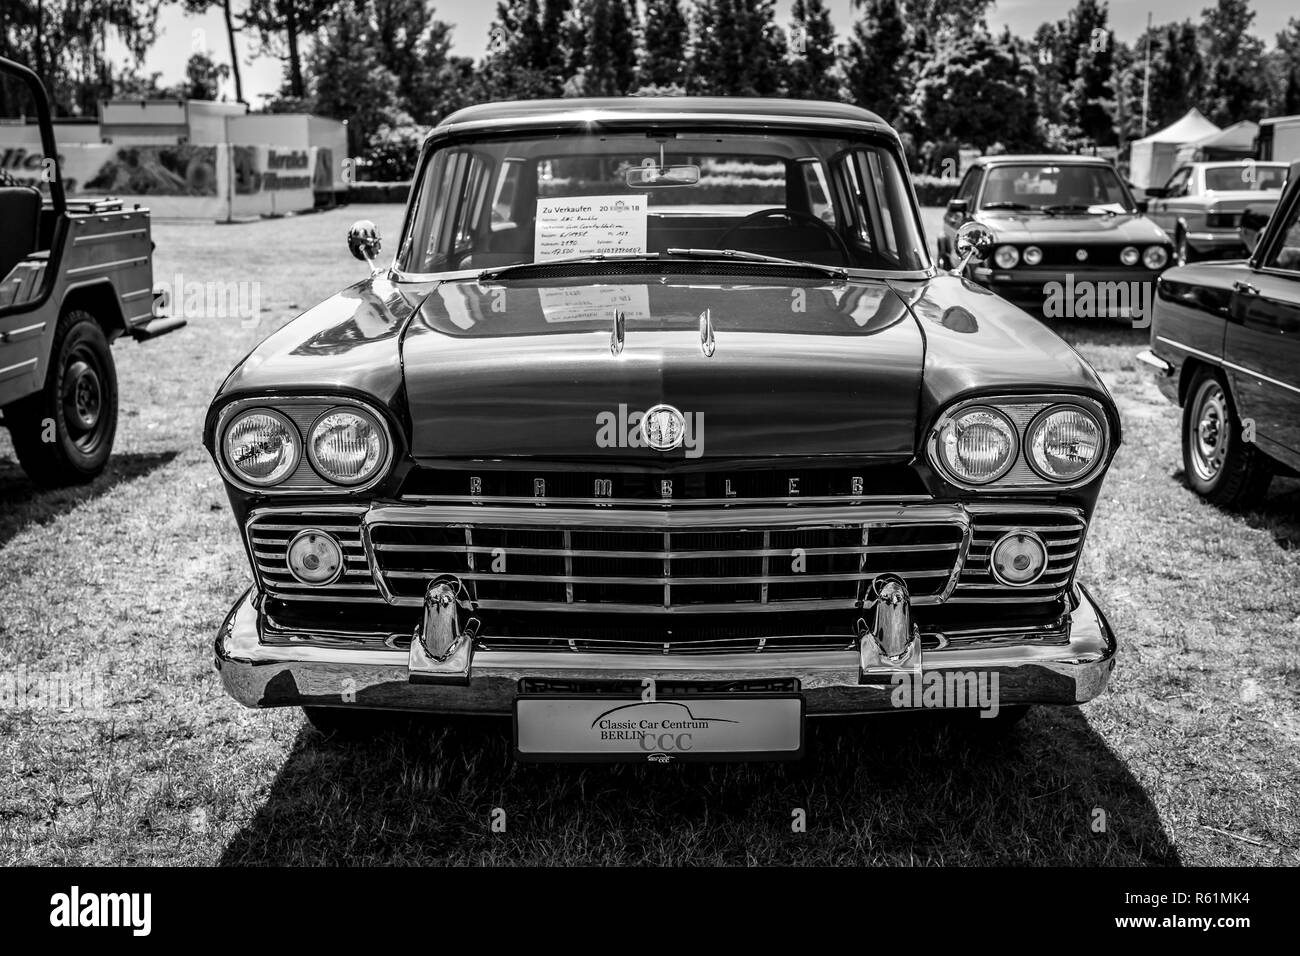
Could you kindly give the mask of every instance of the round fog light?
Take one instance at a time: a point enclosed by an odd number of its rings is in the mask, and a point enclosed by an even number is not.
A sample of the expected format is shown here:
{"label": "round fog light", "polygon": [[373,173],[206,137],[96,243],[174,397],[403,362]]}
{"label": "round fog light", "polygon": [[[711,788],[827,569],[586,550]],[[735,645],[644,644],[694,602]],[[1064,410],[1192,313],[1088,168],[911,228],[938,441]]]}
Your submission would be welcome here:
{"label": "round fog light", "polygon": [[287,565],[294,578],[307,585],[318,586],[330,584],[337,580],[343,570],[343,555],[338,541],[326,532],[309,529],[298,533],[290,542],[286,558]]}
{"label": "round fog light", "polygon": [[995,579],[1005,585],[1019,587],[1034,583],[1045,571],[1047,560],[1047,550],[1041,539],[1031,531],[1015,531],[1007,534],[997,541],[990,554],[990,569]]}

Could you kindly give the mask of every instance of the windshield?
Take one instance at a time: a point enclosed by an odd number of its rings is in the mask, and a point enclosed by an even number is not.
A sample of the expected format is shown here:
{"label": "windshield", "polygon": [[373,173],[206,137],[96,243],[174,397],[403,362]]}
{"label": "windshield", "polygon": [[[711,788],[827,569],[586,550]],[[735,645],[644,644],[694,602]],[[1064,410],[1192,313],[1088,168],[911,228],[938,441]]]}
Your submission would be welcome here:
{"label": "windshield", "polygon": [[924,270],[928,265],[904,170],[890,146],[879,141],[799,134],[734,131],[575,132],[527,138],[495,138],[437,147],[426,160],[396,262],[399,273],[416,274],[503,267],[588,256],[668,256],[671,250],[728,250],[840,267],[900,271]]}
{"label": "windshield", "polygon": [[1135,208],[1130,195],[1113,168],[1105,165],[1035,164],[1009,164],[993,166],[988,171],[981,199],[981,208],[999,208],[1035,211],[1068,211],[1095,214],[1133,212]]}
{"label": "windshield", "polygon": [[1206,191],[1230,191],[1279,190],[1283,188],[1288,167],[1284,165],[1245,164],[1222,167],[1207,167],[1204,171]]}

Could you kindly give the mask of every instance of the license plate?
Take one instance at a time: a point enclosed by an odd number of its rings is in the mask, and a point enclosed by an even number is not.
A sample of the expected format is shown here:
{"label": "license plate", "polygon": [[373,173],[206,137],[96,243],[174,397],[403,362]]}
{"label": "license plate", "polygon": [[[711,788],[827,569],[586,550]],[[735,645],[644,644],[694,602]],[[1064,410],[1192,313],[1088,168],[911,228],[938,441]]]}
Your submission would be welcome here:
{"label": "license plate", "polygon": [[800,694],[753,696],[746,695],[698,696],[647,701],[637,698],[547,694],[518,696],[515,706],[515,748],[518,759],[536,761],[646,761],[653,762],[798,759],[803,753],[804,701]]}

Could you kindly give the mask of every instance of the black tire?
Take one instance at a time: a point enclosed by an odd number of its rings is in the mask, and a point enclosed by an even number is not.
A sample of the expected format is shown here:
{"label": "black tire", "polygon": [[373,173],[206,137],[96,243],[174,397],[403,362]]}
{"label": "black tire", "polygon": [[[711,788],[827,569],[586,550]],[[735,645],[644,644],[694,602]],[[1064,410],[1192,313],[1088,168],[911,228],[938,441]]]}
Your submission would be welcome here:
{"label": "black tire", "polygon": [[1218,370],[1202,368],[1195,375],[1189,387],[1183,411],[1182,445],[1185,474],[1189,486],[1208,501],[1221,507],[1233,509],[1263,501],[1274,471],[1269,460],[1255,445],[1243,439],[1243,427],[1225,379]]}
{"label": "black tire", "polygon": [[21,466],[35,484],[50,487],[87,483],[100,475],[110,458],[115,437],[118,412],[118,388],[115,367],[109,342],[94,315],[82,310],[70,310],[61,317],[56,328],[44,389],[6,406],[4,416]]}
{"label": "black tire", "polygon": [[394,731],[400,731],[411,725],[411,716],[400,712],[379,711],[361,708],[306,706],[302,708],[308,722],[327,739],[346,741],[363,741],[372,739]]}

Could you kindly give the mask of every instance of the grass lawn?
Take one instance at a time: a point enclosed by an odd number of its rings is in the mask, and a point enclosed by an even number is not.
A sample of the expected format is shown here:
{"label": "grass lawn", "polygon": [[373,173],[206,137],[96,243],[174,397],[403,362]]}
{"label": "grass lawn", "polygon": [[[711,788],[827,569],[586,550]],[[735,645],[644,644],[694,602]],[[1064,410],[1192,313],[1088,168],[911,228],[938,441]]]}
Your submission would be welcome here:
{"label": "grass lawn", "polygon": [[[0,428],[0,676],[102,675],[102,709],[0,708],[0,862],[85,864],[348,863],[937,863],[1300,864],[1300,559],[1300,483],[1280,480],[1258,512],[1234,516],[1205,505],[1181,482],[1177,413],[1138,372],[1133,357],[1146,335],[1120,326],[1070,325],[1061,330],[1103,374],[1123,410],[1125,436],[1089,538],[1083,572],[1120,635],[1122,655],[1108,694],[1083,708],[1035,711],[1014,735],[993,745],[971,742],[938,721],[890,717],[811,722],[808,757],[798,764],[553,766],[512,763],[507,721],[453,721],[362,748],[322,741],[295,710],[249,712],[225,697],[212,667],[212,640],[223,615],[251,578],[217,473],[199,442],[204,409],[227,370],[266,332],[363,272],[345,250],[345,228],[355,217],[372,217],[390,243],[398,232],[399,206],[376,206],[245,225],[156,225],[155,280],[259,281],[265,318],[261,329],[210,318],[152,343],[116,346],[123,409],[114,456],[106,474],[85,489],[38,493],[25,479]],[[506,832],[492,832],[493,808],[505,810]],[[806,811],[807,832],[790,829],[794,810]]]}

